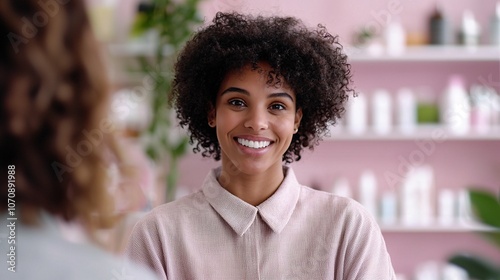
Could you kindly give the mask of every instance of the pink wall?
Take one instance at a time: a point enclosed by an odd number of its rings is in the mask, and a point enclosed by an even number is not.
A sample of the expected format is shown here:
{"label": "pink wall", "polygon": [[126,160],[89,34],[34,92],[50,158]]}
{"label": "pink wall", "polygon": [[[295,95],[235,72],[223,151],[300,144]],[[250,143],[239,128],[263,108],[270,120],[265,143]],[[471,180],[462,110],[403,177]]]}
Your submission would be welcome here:
{"label": "pink wall", "polygon": [[428,93],[436,98],[443,92],[448,82],[449,75],[458,74],[464,77],[466,86],[485,83],[491,77],[492,83],[488,83],[499,91],[500,71],[500,63],[495,61],[486,62],[464,61],[460,62],[456,61],[436,62],[365,62],[355,61],[351,63],[353,74],[353,79],[356,90],[370,94],[375,88],[384,88],[393,93],[401,87],[408,87],[415,91],[416,94]]}
{"label": "pink wall", "polygon": [[[384,27],[388,20],[399,18],[408,32],[426,32],[427,19],[437,1],[431,0],[414,1],[410,0],[375,0],[367,1],[360,0],[338,1],[316,0],[307,1],[299,0],[256,0],[252,1],[238,0],[207,0],[202,2],[202,13],[209,21],[217,11],[233,10],[264,14],[292,15],[303,19],[307,24],[314,25],[321,23],[327,26],[331,32],[340,35],[343,42],[349,43],[353,30],[366,26]],[[489,21],[489,17],[493,13],[496,1],[492,0],[441,0],[440,2],[457,29],[464,9],[470,9],[475,15],[480,24],[485,28]]]}

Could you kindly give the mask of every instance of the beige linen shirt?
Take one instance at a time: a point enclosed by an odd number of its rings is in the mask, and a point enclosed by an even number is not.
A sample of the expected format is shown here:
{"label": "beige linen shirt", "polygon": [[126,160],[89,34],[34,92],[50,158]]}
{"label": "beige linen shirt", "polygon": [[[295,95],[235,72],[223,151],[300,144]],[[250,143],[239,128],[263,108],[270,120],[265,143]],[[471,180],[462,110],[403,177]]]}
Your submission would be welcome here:
{"label": "beige linen shirt", "polygon": [[313,189],[299,184],[291,168],[284,167],[286,176],[281,185],[273,195],[258,206],[252,206],[225,190],[217,181],[221,168],[213,169],[206,178],[200,191],[154,209],[139,221],[134,228],[126,252],[131,259],[149,266],[158,273],[161,279],[300,279],[389,280],[396,279],[382,235],[376,222],[360,204],[353,200]]}

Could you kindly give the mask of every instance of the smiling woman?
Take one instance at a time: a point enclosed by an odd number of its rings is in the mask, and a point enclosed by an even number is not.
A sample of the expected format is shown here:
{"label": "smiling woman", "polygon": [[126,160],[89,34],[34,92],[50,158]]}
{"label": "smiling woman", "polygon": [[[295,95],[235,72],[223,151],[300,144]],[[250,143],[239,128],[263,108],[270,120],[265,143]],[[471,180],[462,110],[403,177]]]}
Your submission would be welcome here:
{"label": "smiling woman", "polygon": [[[289,147],[294,133],[299,126],[302,115],[302,109],[296,108],[295,93],[283,80],[270,86],[269,81],[275,81],[276,77],[269,74],[274,70],[266,63],[258,62],[253,70],[249,64],[241,69],[229,72],[221,83],[215,106],[208,114],[208,121],[210,126],[216,129],[217,137],[221,148],[222,170],[230,184],[222,184],[223,187],[243,200],[253,205],[258,205],[270,196],[283,180],[282,159]],[[255,183],[256,178],[262,181],[254,187],[247,186],[246,182],[238,182],[250,175]],[[237,167],[238,173],[224,171],[231,170],[230,166]]]}
{"label": "smiling woman", "polygon": [[221,161],[221,166],[208,174],[200,191],[158,207],[142,219],[134,228],[127,250],[130,257],[149,266],[166,279],[396,279],[378,224],[357,202],[303,186],[297,180],[292,169],[285,165],[299,159],[303,147],[312,148],[322,138],[330,124],[335,124],[342,115],[346,101],[352,92],[350,85],[350,67],[337,39],[320,26],[314,30],[306,27],[297,19],[289,17],[259,17],[219,13],[212,24],[199,31],[187,44],[179,56],[175,69],[173,100],[181,125],[188,128],[192,144],[196,144],[194,151]]}

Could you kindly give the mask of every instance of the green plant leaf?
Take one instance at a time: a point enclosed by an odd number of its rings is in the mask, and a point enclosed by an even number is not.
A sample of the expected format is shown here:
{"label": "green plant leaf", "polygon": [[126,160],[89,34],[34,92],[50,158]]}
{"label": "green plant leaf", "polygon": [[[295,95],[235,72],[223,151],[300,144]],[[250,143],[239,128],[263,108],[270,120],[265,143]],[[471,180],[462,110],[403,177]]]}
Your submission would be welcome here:
{"label": "green plant leaf", "polygon": [[146,153],[149,157],[150,158],[155,161],[158,160],[158,153],[152,146],[148,146],[146,149]]}
{"label": "green plant leaf", "polygon": [[494,244],[500,251],[500,231],[495,231],[497,232],[481,232],[481,235],[486,239]]}
{"label": "green plant leaf", "polygon": [[479,257],[466,254],[457,254],[449,259],[448,262],[458,266],[462,268],[467,271],[469,277],[473,279],[482,280],[500,280],[500,268],[495,266],[489,262]]}
{"label": "green plant leaf", "polygon": [[131,34],[134,38],[141,35],[146,31],[152,27],[150,19],[144,14],[137,14],[131,28]]}
{"label": "green plant leaf", "polygon": [[470,200],[473,210],[480,221],[487,225],[498,228],[500,229],[500,203],[498,199],[491,193],[487,191],[478,189],[473,189],[469,191]]}
{"label": "green plant leaf", "polygon": [[172,151],[172,156],[176,158],[177,158],[183,155],[186,151],[188,143],[189,142],[187,137],[184,137],[178,144],[178,145],[173,148]]}

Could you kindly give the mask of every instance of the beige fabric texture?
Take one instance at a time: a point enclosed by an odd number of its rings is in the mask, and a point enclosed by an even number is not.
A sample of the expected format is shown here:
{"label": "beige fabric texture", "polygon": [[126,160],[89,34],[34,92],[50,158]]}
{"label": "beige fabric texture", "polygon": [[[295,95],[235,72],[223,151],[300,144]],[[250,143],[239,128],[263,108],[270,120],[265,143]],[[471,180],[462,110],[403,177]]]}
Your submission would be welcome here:
{"label": "beige fabric texture", "polygon": [[135,225],[126,250],[127,255],[133,260],[149,266],[163,279],[298,279],[389,280],[396,279],[389,255],[380,228],[372,216],[356,201],[300,185],[290,167],[284,167],[286,177],[273,195],[258,206],[252,206],[225,190],[217,181],[221,168],[214,169],[207,175],[201,190],[175,201],[155,208]]}

